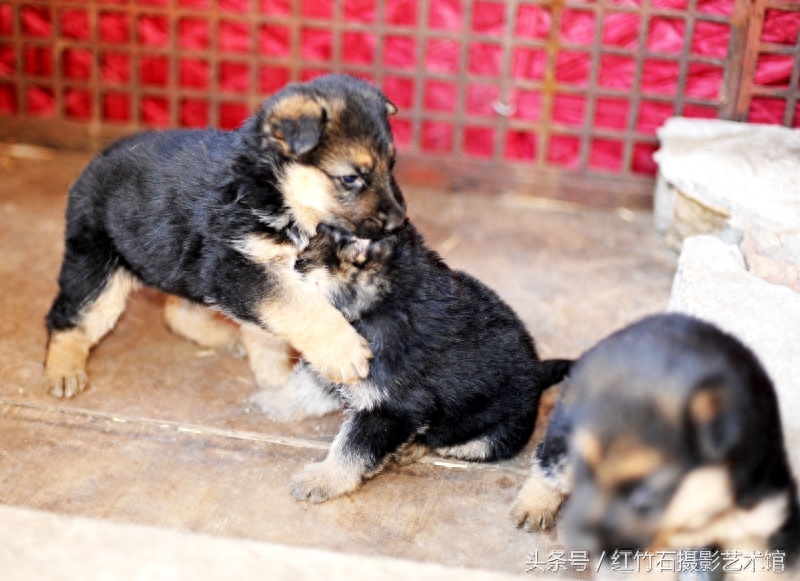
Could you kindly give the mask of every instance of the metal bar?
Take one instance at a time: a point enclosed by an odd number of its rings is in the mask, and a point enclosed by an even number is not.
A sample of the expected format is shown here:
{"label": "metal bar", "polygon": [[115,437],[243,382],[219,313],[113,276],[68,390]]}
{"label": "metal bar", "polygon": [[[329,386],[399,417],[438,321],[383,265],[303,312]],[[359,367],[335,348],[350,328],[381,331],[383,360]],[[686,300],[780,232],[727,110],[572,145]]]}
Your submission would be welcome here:
{"label": "metal bar", "polygon": [[765,12],[764,0],[751,0],[754,2],[749,17],[749,25],[747,29],[747,38],[741,66],[742,70],[736,103],[732,118],[741,121],[747,118],[752,92],[754,75],[758,59],[760,39],[763,27]]}

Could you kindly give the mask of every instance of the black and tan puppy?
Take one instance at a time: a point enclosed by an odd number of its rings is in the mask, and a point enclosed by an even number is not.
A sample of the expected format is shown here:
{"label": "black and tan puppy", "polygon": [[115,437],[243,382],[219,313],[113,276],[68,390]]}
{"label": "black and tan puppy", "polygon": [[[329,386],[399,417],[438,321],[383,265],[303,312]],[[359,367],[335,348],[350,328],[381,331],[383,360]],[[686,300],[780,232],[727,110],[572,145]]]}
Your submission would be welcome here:
{"label": "black and tan puppy", "polygon": [[[397,111],[381,92],[370,85],[347,76],[333,75],[289,86],[271,97],[238,131],[184,130],[141,133],[116,142],[91,161],[69,192],[65,252],[59,280],[60,290],[46,319],[49,337],[45,366],[45,388],[56,396],[71,397],[87,386],[86,362],[90,350],[115,324],[124,308],[128,293],[138,281],[195,304],[213,308],[242,323],[256,335],[249,345],[258,351],[259,329],[267,330],[288,341],[331,380],[349,383],[367,376],[370,354],[368,345],[316,287],[305,282],[292,266],[320,223],[336,226],[364,239],[382,236],[405,220],[405,205],[392,173],[395,151],[387,115]],[[180,330],[191,337],[192,329]]]}
{"label": "black and tan puppy", "polygon": [[345,405],[347,415],[324,462],[310,465],[292,480],[291,491],[296,498],[320,502],[354,490],[392,458],[407,464],[431,449],[440,455],[485,462],[510,457],[518,453],[531,437],[542,389],[561,380],[567,368],[559,361],[539,362],[533,341],[516,314],[495,293],[470,275],[449,269],[435,253],[427,248],[417,230],[408,222],[395,233],[380,240],[363,240],[338,230],[325,229],[298,261],[298,269],[310,280],[314,280],[369,343],[373,356],[369,376],[363,381],[345,386],[324,381],[308,361],[299,363],[285,389],[259,392],[254,402],[274,419],[293,419],[326,413]]}
{"label": "black and tan puppy", "polygon": [[672,549],[710,547],[744,552],[782,550],[790,556],[800,547],[800,517],[796,486],[788,465],[776,395],[771,381],[753,353],[733,337],[700,320],[676,314],[649,317],[614,334],[586,353],[572,368],[560,401],[552,413],[546,436],[536,449],[532,474],[521,491],[514,508],[516,521],[527,529],[549,528],[566,495],[571,495],[564,516],[567,542],[576,547],[599,550]]}

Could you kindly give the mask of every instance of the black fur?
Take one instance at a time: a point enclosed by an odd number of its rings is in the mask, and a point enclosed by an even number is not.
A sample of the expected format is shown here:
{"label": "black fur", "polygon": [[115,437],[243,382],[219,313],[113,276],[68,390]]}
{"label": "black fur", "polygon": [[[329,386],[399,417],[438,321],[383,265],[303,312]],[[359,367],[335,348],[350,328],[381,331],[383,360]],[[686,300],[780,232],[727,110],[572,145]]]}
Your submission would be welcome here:
{"label": "black fur", "polygon": [[[286,287],[294,283],[293,262],[322,222],[364,237],[379,237],[396,228],[405,218],[405,204],[392,174],[395,151],[387,115],[397,110],[380,91],[362,81],[342,75],[328,75],[303,84],[290,85],[265,101],[261,108],[236,131],[182,130],[139,133],[112,144],[90,162],[69,192],[64,257],[59,278],[59,292],[46,318],[49,342],[45,366],[45,386],[53,395],[70,397],[86,386],[85,361],[89,350],[115,322],[125,299],[108,283],[117,272],[173,295],[219,310],[239,322],[255,324],[276,333],[321,366],[331,379],[351,382],[366,374],[369,354],[365,343],[314,288]],[[95,302],[108,289],[115,305],[106,312],[99,308],[92,317]],[[326,332],[338,334],[341,348],[334,354],[325,344]],[[321,313],[317,319],[305,320],[298,303],[309,306],[309,313]],[[327,323],[313,326],[323,314]]]}
{"label": "black fur", "polygon": [[281,242],[298,235],[292,222],[280,229],[271,228],[253,213],[255,198],[259,197],[259,211],[279,216],[283,205],[281,192],[275,185],[277,160],[267,156],[261,164],[251,153],[254,120],[240,131],[226,132],[214,130],[152,132],[137,134],[114,143],[91,161],[71,190],[68,203],[65,255],[59,280],[60,291],[46,320],[51,331],[74,327],[80,309],[99,294],[111,274],[119,268],[126,269],[149,286],[204,304],[222,306],[230,315],[246,321],[256,321],[253,309],[258,300],[274,287],[269,272],[247,260],[230,243],[250,233],[264,233]]}
{"label": "black fur", "polygon": [[[321,139],[326,119],[320,127],[307,120],[292,133],[284,127],[284,136],[296,147],[300,141],[304,146],[287,154],[268,143],[263,130],[274,104],[292,92],[345,99],[351,106],[340,121],[350,136],[365,137],[380,154],[387,157],[392,142],[385,111],[385,99],[373,88],[345,76],[328,76],[304,85],[289,87],[265,102],[262,108],[237,131],[183,130],[140,133],[117,141],[92,160],[71,189],[68,204],[65,254],[59,281],[60,291],[47,318],[48,330],[69,329],[76,324],[79,310],[101,292],[109,276],[119,267],[126,269],[146,284],[187,299],[218,308],[241,321],[259,323],[254,309],[276,286],[271,273],[242,256],[231,244],[249,234],[264,235],[278,244],[291,243],[301,247],[307,243],[307,236],[292,218],[279,182],[283,167],[298,153],[298,162],[316,166],[326,147],[310,147],[309,125],[313,125],[315,140]],[[357,224],[354,229],[360,235],[379,235],[369,224]],[[402,204],[400,192],[392,183],[394,196]]]}
{"label": "black fur", "polygon": [[408,442],[436,450],[479,440],[486,441],[486,455],[464,459],[492,461],[517,455],[533,431],[541,390],[560,381],[570,366],[568,361],[539,361],[531,336],[513,310],[492,290],[468,274],[450,269],[435,252],[427,248],[420,233],[409,222],[392,236],[368,243],[354,240],[351,236],[327,229],[327,233],[313,240],[306,259],[299,262],[297,268],[307,274],[323,264],[331,275],[325,284],[328,296],[368,341],[374,357],[365,386],[379,396],[377,405],[362,407],[352,404],[349,387],[326,385],[342,395],[349,408],[350,427],[344,453],[359,456],[370,473]]}

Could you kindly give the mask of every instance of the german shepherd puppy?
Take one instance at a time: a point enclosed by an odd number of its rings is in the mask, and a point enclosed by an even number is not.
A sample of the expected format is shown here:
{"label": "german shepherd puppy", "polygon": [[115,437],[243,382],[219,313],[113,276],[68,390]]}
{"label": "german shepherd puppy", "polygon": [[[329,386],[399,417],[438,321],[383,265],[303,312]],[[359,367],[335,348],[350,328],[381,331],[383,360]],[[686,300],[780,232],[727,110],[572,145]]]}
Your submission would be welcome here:
{"label": "german shepherd puppy", "polygon": [[427,248],[417,230],[409,223],[380,240],[359,239],[344,231],[320,226],[320,235],[301,256],[296,268],[309,280],[313,280],[368,342],[374,357],[367,379],[350,385],[334,384],[322,378],[311,362],[301,360],[284,389],[261,391],[253,402],[273,418],[283,420],[323,414],[345,405],[347,415],[324,462],[310,465],[291,481],[292,496],[317,503],[355,490],[363,480],[377,473],[390,458],[403,463],[413,462],[430,449],[443,456],[475,461],[489,461],[508,458],[521,451],[533,431],[541,390],[559,381],[566,371],[561,361],[539,362],[532,338],[514,312],[493,291],[468,274],[449,269],[436,253]]}
{"label": "german shepherd puppy", "polygon": [[364,239],[383,236],[405,221],[405,203],[392,175],[395,149],[387,116],[397,110],[377,88],[340,74],[288,86],[265,101],[260,110],[236,131],[180,130],[135,134],[111,145],[90,162],[69,192],[64,256],[59,279],[59,292],[46,318],[49,339],[45,363],[45,388],[56,397],[72,397],[87,386],[86,364],[90,349],[114,326],[134,285],[140,282],[195,304],[210,307],[245,325],[256,335],[250,346],[257,350],[261,330],[272,332],[298,350],[329,380],[350,384],[367,376],[371,354],[367,343],[314,285],[305,282],[292,267],[320,223],[338,227]]}
{"label": "german shepherd puppy", "polygon": [[564,517],[567,543],[587,550],[712,548],[752,552],[782,549],[790,558],[800,546],[800,513],[795,482],[789,468],[782,432],[777,399],[771,381],[753,353],[733,337],[700,320],[674,313],[650,317],[611,335],[581,357],[571,371],[560,400],[553,411],[544,440],[536,448],[531,476],[522,488],[513,511],[517,523],[529,530],[552,527],[561,502],[571,493]]}

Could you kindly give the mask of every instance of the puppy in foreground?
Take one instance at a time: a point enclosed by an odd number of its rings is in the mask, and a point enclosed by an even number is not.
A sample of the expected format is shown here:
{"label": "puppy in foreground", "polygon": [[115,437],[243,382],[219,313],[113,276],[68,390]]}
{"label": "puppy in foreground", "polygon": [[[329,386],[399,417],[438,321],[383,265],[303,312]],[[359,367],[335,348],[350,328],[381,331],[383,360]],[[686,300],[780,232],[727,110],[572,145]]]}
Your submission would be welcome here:
{"label": "puppy in foreground", "polygon": [[559,506],[569,496],[564,518],[568,544],[590,550],[680,549],[708,547],[746,552],[780,550],[794,557],[800,544],[800,514],[796,488],[785,450],[777,399],[772,383],[754,354],[735,338],[702,321],[678,313],[649,317],[608,337],[584,355],[572,369],[561,398],[551,416],[545,438],[536,448],[531,476],[522,488],[513,511],[517,523],[528,530],[552,528]]}
{"label": "puppy in foreground", "polygon": [[[260,384],[270,383],[270,375],[281,370],[279,362],[260,356],[274,340],[266,331],[289,343],[330,380],[349,384],[367,376],[371,354],[368,345],[318,288],[304,280],[292,266],[320,223],[334,226],[362,239],[378,238],[398,227],[405,219],[405,203],[392,175],[395,151],[387,115],[397,111],[381,92],[364,82],[342,75],[330,75],[302,84],[290,85],[267,100],[256,114],[235,131],[183,130],[142,133],[115,142],[90,162],[70,191],[66,216],[65,251],[59,279],[59,292],[46,318],[49,339],[45,363],[45,388],[56,397],[72,397],[87,386],[86,364],[90,349],[112,328],[123,311],[128,293],[140,282],[179,298],[168,302],[167,321],[174,330],[206,343],[232,347],[237,338],[223,333],[207,338],[201,305],[218,310],[243,325],[242,340]],[[192,310],[202,323],[186,323]]]}
{"label": "puppy in foreground", "polygon": [[410,464],[431,449],[442,456],[474,461],[490,461],[508,458],[518,453],[529,439],[534,427],[540,395],[545,388],[560,381],[569,365],[558,360],[540,363],[532,339],[515,313],[493,291],[468,274],[449,269],[435,253],[427,248],[417,230],[409,223],[381,240],[358,239],[343,230],[320,227],[321,232],[298,261],[297,269],[320,288],[368,342],[373,356],[368,378],[348,386],[326,381],[309,361],[300,361],[284,389],[261,391],[253,401],[273,419],[288,420],[324,414],[345,406],[346,417],[324,462],[310,465],[293,479],[290,490],[295,498],[320,502],[355,490],[367,478],[378,473],[389,459]]}

